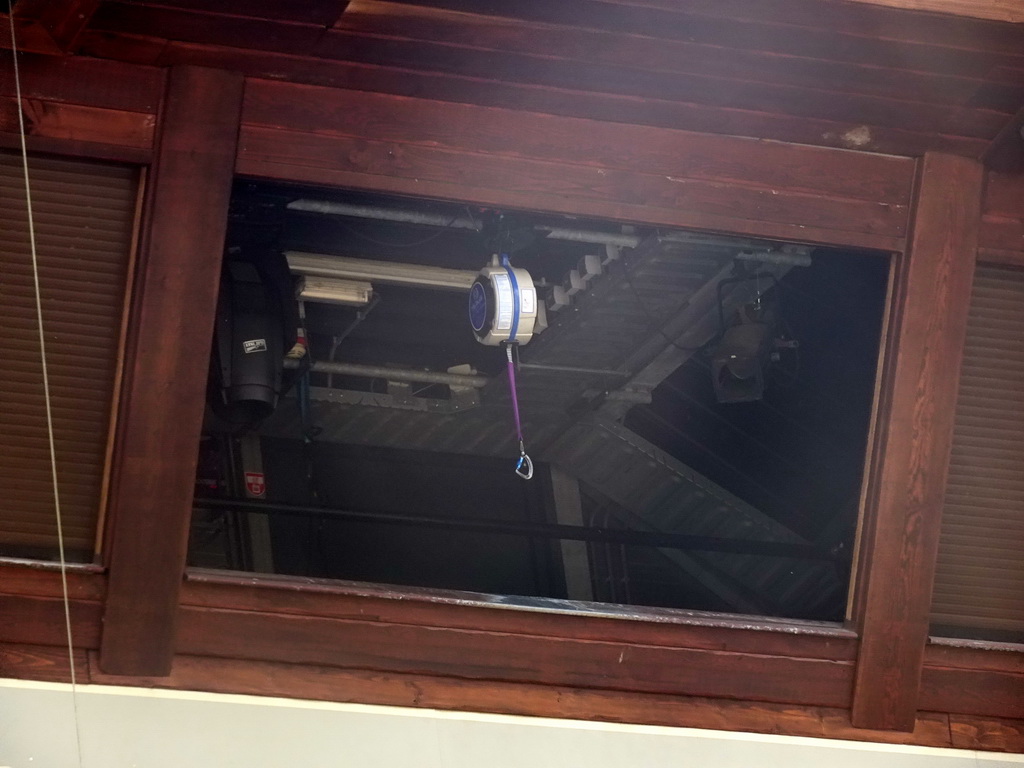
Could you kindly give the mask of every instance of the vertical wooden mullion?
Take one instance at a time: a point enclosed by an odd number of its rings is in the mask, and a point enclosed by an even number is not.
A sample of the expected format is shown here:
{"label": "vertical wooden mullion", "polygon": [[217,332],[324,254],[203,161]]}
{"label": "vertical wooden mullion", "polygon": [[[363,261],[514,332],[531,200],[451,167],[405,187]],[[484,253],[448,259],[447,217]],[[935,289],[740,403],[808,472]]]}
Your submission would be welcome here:
{"label": "vertical wooden mullion", "polygon": [[166,675],[173,659],[179,595],[185,564],[197,450],[201,427],[209,351],[237,145],[244,80],[239,74],[196,67],[171,68],[161,109],[141,247],[119,419],[119,442],[112,467],[106,559],[109,577],[99,664],[106,673],[131,675]]}
{"label": "vertical wooden mullion", "polygon": [[983,171],[978,161],[930,152],[921,160],[907,252],[898,260],[891,320],[895,325],[891,337],[888,407],[875,446],[883,446],[867,506],[874,517],[866,527],[854,618],[860,632],[860,646],[853,693],[852,722],[864,728],[914,730],[939,535],[943,495],[948,470],[954,415],[980,224]]}

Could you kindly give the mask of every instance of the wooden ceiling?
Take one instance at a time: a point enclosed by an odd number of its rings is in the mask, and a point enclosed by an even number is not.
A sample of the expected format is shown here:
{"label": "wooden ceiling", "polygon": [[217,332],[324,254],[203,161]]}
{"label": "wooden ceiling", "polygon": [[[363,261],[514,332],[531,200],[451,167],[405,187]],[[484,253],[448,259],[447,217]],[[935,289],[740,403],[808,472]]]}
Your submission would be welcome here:
{"label": "wooden ceiling", "polygon": [[1024,106],[1024,24],[911,11],[843,0],[459,0],[320,0],[300,3],[277,0],[113,0],[90,3],[58,0],[57,4],[78,9],[85,26],[66,39],[66,47],[77,54],[149,65],[191,63],[238,70],[250,76],[603,120],[913,156],[935,149],[980,158]]}

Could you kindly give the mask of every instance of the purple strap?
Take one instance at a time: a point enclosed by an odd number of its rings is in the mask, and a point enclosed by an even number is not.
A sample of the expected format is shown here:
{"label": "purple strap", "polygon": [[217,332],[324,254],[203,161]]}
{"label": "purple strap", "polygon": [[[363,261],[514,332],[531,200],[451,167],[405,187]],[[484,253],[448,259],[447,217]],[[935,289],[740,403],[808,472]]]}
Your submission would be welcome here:
{"label": "purple strap", "polygon": [[517,394],[517,389],[515,375],[515,368],[511,345],[506,345],[507,359],[507,369],[517,437],[519,442],[520,458],[516,468],[516,473],[524,479],[532,479],[533,467],[531,458],[526,454]]}

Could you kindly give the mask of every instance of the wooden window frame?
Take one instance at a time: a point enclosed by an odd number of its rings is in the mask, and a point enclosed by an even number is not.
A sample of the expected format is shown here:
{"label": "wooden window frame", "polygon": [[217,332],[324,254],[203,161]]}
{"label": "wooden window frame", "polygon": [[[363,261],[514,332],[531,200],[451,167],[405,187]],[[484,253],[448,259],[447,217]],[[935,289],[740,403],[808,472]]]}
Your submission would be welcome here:
{"label": "wooden window frame", "polygon": [[[971,717],[1024,717],[1021,649],[927,643],[927,619],[956,386],[973,264],[979,238],[987,260],[1024,260],[1003,220],[987,226],[981,214],[982,168],[976,161],[934,153],[914,160],[697,134],[255,80],[214,70],[171,68],[153,140],[135,129],[146,104],[115,124],[109,144],[88,136],[72,152],[153,158],[113,474],[105,574],[84,570],[72,579],[73,620],[81,661],[96,682],[145,682],[361,701],[692,725],[680,702],[742,701],[780,721],[787,704],[849,713],[842,729],[822,727],[822,735],[850,734],[855,728],[929,730],[935,722],[919,708]],[[501,607],[425,591],[185,571],[185,551],[208,346],[230,184],[235,173],[278,180],[465,200],[829,245],[880,249],[894,254],[891,300],[864,497],[862,540],[848,626],[652,610],[581,615]],[[0,629],[0,643],[58,645],[53,570],[10,565],[0,592],[0,606],[28,617],[17,629]],[[674,199],[659,171],[667,156],[694,176],[685,197]],[[747,157],[738,181],[714,165]],[[187,379],[187,387],[166,387],[174,374]],[[503,183],[522,168],[523,187]],[[44,127],[34,141],[56,146]],[[518,137],[512,150],[496,144],[509,135]]]}

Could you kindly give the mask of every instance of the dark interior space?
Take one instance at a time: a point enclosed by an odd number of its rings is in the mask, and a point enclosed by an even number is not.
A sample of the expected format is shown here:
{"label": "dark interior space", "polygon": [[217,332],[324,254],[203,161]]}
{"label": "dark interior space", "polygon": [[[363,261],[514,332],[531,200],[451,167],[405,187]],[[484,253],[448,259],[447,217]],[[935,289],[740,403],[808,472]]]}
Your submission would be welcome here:
{"label": "dark interior space", "polygon": [[716,402],[706,353],[695,355],[655,389],[652,404],[631,410],[625,424],[630,428],[803,536],[837,546],[851,546],[866,446],[866,414],[870,413],[889,262],[884,258],[867,258],[862,254],[818,250],[812,267],[791,270],[780,283],[786,332],[800,345],[771,369],[764,398],[754,402],[721,404]]}
{"label": "dark interior space", "polygon": [[[517,596],[832,620],[843,619],[890,262],[884,255],[764,242],[450,203],[241,181],[236,184],[228,236],[227,261],[294,252],[473,272],[499,251],[531,273],[547,322],[517,354],[525,440],[535,450],[536,476],[527,482],[514,475],[516,448],[503,349],[478,343],[467,322],[466,291],[397,283],[384,266],[368,300],[358,306],[303,301],[309,361],[354,364],[356,373],[285,369],[273,415],[257,421],[232,421],[210,409],[202,448],[191,551],[192,565]],[[759,382],[755,392],[727,395],[712,385],[716,366],[735,371],[725,350],[732,328],[747,323],[760,334],[751,358]],[[407,372],[477,377],[473,387],[402,379]],[[366,209],[427,216],[431,224],[367,218]],[[301,200],[350,206],[346,215],[295,209]],[[250,489],[246,451],[259,453],[258,494]],[[585,233],[585,239],[556,239],[553,230]],[[570,479],[568,496],[551,477],[557,471]],[[553,297],[573,291],[562,307]]]}

